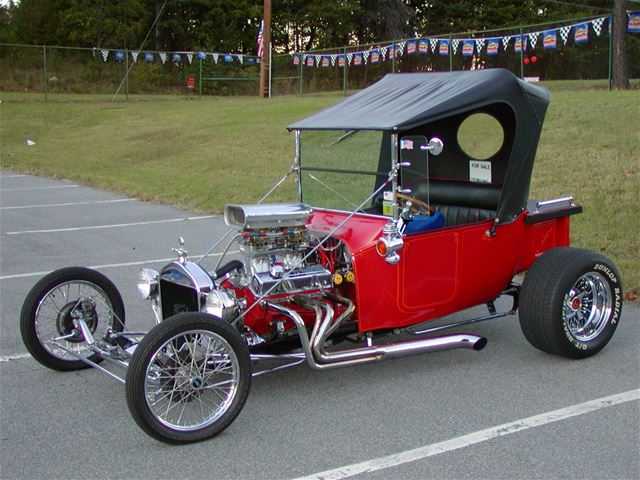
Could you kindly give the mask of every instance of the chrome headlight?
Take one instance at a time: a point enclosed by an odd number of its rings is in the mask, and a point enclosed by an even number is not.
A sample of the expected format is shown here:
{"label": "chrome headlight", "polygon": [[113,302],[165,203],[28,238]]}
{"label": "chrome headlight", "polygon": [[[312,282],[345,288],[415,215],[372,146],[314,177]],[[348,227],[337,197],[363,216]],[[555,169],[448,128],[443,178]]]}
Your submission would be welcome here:
{"label": "chrome headlight", "polygon": [[137,283],[137,289],[139,294],[141,298],[145,300],[150,299],[158,295],[158,284],[159,274],[157,271],[150,269],[141,269],[138,274]]}
{"label": "chrome headlight", "polygon": [[216,289],[207,293],[207,296],[205,308],[205,312],[215,316],[225,321],[231,320],[236,316],[238,309],[236,299],[225,290],[221,289]]}

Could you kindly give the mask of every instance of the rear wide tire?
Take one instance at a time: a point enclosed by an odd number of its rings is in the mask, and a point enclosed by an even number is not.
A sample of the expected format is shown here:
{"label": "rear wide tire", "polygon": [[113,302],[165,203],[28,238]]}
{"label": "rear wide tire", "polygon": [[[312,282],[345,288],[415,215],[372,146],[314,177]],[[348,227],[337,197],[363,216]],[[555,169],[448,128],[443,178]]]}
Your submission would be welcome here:
{"label": "rear wide tire", "polygon": [[566,247],[550,249],[536,260],[526,275],[522,287],[520,299],[519,320],[524,335],[533,346],[547,353],[575,359],[585,358],[595,354],[605,347],[613,335],[621,317],[622,305],[622,287],[618,270],[612,262],[602,255],[588,250]]}

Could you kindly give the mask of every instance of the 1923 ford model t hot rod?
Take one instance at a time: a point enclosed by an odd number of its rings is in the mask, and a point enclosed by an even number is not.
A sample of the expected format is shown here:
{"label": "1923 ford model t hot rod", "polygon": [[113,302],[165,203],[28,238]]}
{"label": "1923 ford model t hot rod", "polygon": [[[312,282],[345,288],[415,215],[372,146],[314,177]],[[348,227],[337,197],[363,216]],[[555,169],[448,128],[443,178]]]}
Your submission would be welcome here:
{"label": "1923 ford model t hot rod", "polygon": [[[212,247],[238,245],[239,258],[221,262],[211,272],[189,258],[181,245],[177,260],[157,271],[142,269],[137,290],[150,303],[157,324],[147,333],[125,331],[125,310],[118,289],[101,273],[82,267],[65,268],[47,275],[28,294],[21,315],[21,334],[34,359],[51,368],[64,371],[94,366],[125,383],[127,403],[136,422],[148,434],[167,443],[186,443],[208,438],[222,432],[240,412],[247,397],[252,376],[304,363],[316,370],[358,365],[410,354],[456,348],[483,349],[487,340],[473,334],[432,335],[449,327],[517,314],[528,342],[542,351],[576,359],[594,355],[608,343],[620,319],[622,289],[616,267],[602,255],[569,247],[569,216],[582,210],[570,197],[535,202],[528,199],[532,167],[549,96],[545,89],[523,82],[504,69],[447,73],[394,74],[327,109],[289,127],[295,134],[295,161],[289,173],[296,181],[297,201],[288,203],[225,206],[224,219],[232,229]],[[462,122],[475,113],[487,114],[501,125],[502,140],[494,154],[485,159],[471,158],[458,142]],[[488,306],[488,315],[429,328],[417,324],[479,305]],[[512,296],[512,308],[498,312],[493,301],[501,295]],[[126,379],[99,364],[103,359],[126,369]],[[381,335],[404,333],[404,339],[380,344]],[[513,281],[515,275],[528,271],[521,285]]]}

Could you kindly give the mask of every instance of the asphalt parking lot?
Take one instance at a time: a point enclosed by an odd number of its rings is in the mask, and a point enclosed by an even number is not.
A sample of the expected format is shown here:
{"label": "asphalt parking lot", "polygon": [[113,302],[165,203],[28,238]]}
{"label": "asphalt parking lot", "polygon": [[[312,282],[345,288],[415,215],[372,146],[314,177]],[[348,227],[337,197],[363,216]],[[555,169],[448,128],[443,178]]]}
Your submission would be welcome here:
{"label": "asphalt parking lot", "polygon": [[181,234],[191,255],[201,254],[227,229],[220,218],[142,202],[70,183],[1,171],[0,182],[0,478],[7,478],[272,478],[364,478],[640,478],[640,306],[626,302],[618,331],[604,351],[584,361],[571,361],[543,354],[526,343],[516,319],[497,320],[460,329],[488,337],[488,347],[481,351],[457,350],[416,356],[365,366],[316,373],[303,366],[254,379],[246,406],[234,423],[220,436],[203,443],[178,447],[165,445],[146,436],[129,417],[122,386],[93,369],[64,374],[44,368],[25,352],[18,326],[22,301],[31,287],[50,270],[69,265],[93,266],[111,278],[121,292],[127,309],[127,324],[133,329],[149,329],[153,324],[151,311],[135,294],[135,274],[142,265],[157,269],[174,257],[172,250]]}

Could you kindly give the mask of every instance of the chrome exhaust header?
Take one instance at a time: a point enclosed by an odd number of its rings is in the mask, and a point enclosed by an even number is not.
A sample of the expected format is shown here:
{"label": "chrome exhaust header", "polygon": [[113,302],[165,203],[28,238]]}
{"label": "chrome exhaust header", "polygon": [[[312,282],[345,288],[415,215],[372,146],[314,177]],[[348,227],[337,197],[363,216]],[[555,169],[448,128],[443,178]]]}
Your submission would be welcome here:
{"label": "chrome exhaust header", "polygon": [[352,302],[344,298],[329,294],[326,296],[336,302],[346,306],[344,312],[332,323],[334,315],[334,310],[328,303],[303,297],[295,297],[293,302],[302,307],[314,311],[316,315],[316,319],[310,340],[303,320],[297,312],[280,304],[266,302],[269,308],[290,318],[296,325],[307,362],[312,369],[321,370],[374,362],[389,358],[397,358],[415,354],[461,348],[480,350],[486,346],[487,341],[484,337],[468,334],[455,334],[438,337],[403,341],[375,346],[371,346],[333,352],[327,352],[324,347],[329,336],[353,313],[354,307]]}

